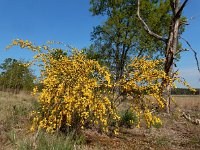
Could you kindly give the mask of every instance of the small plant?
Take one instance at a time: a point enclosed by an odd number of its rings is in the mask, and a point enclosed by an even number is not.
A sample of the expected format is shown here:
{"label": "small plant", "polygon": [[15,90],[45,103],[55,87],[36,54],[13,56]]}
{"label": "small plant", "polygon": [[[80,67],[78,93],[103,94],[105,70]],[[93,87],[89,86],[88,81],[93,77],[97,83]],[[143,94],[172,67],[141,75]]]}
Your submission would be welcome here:
{"label": "small plant", "polygon": [[14,105],[11,109],[11,115],[8,120],[8,122],[10,122],[12,124],[17,124],[21,121],[20,120],[19,118],[22,116],[26,116],[29,112],[29,111],[25,106],[21,105]]}
{"label": "small plant", "polygon": [[25,106],[19,105],[14,105],[13,108],[12,113],[13,111],[13,115],[18,116],[23,116],[28,114],[29,112]]}
{"label": "small plant", "polygon": [[26,116],[29,112],[29,111],[25,106],[21,105],[13,105],[12,107],[7,109],[7,111],[9,111],[10,112],[8,116],[6,116],[6,118],[4,122],[4,126],[5,126],[7,131],[11,131],[13,127],[13,125],[15,125],[19,124],[20,120],[21,122],[20,118],[23,116]]}
{"label": "small plant", "polygon": [[162,123],[160,120],[156,122],[152,125],[154,128],[158,128],[157,129],[162,127]]}
{"label": "small plant", "polygon": [[12,144],[16,144],[16,135],[15,131],[11,131],[7,133],[7,137]]}
{"label": "small plant", "polygon": [[34,147],[33,143],[30,139],[27,139],[23,140],[23,141],[19,143],[18,149],[21,150],[29,150],[34,149]]}
{"label": "small plant", "polygon": [[134,124],[138,124],[139,119],[135,113],[129,109],[126,110],[121,112],[120,123],[121,126],[125,126],[129,128]]}

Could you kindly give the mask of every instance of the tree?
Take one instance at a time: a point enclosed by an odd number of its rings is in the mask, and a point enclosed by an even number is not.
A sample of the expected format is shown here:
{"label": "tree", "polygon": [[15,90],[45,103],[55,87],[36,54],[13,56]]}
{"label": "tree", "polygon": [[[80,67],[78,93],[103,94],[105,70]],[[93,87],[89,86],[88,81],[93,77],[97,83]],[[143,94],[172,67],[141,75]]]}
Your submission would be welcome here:
{"label": "tree", "polygon": [[[106,20],[103,24],[98,26],[94,28],[92,35],[92,39],[94,42],[93,50],[99,53],[102,60],[108,64],[111,70],[116,75],[115,80],[119,80],[123,76],[125,66],[127,65],[131,56],[140,57],[146,55],[153,57],[159,57],[163,55],[164,48],[162,42],[148,35],[142,27],[136,15],[137,7],[137,0],[120,0],[116,1],[104,0],[90,0],[91,7],[90,11],[95,15],[102,15],[106,16]],[[153,31],[163,34],[167,36],[168,34],[169,19],[170,4],[168,0],[164,2],[158,3],[157,1],[153,1],[145,0],[142,6],[143,9],[142,14],[146,16],[146,21],[153,26]],[[152,11],[156,11],[156,14],[148,13]]]}
{"label": "tree", "polygon": [[98,61],[101,65],[108,66],[110,65],[108,64],[110,63],[106,62],[105,56],[104,58],[103,54],[99,53],[95,47],[94,45],[90,45],[89,48],[83,48],[82,50],[85,55],[87,59],[90,59]]}
{"label": "tree", "polygon": [[[182,12],[188,1],[189,0],[183,0],[185,1],[181,4],[180,0],[170,0],[170,5],[172,12],[170,22],[170,26],[168,26],[169,30],[169,33],[167,37],[163,36],[165,35],[160,35],[150,29],[150,27],[140,15],[140,0],[138,0],[138,4],[137,15],[147,33],[158,40],[163,42],[165,46],[165,52],[164,50],[165,55],[165,59],[164,68],[166,75],[170,76],[171,78],[172,74],[172,69],[174,62],[177,53],[180,53],[180,49],[178,47],[179,42],[178,41],[180,34],[181,26],[185,24],[184,23],[181,17],[182,17]],[[165,80],[163,80],[163,84],[166,85],[167,85],[166,92],[165,96],[167,101],[166,106],[166,110],[168,114],[170,110],[170,106],[171,94],[170,95],[171,88],[170,84]]]}
{"label": "tree", "polygon": [[2,69],[2,71],[0,74],[0,85],[1,90],[10,90],[15,93],[17,93],[21,90],[30,91],[33,89],[34,84],[33,79],[34,81],[34,77],[32,73],[29,68],[25,66],[24,62],[16,60],[17,59],[8,58],[6,59],[5,59],[3,63],[0,65],[0,69]]}

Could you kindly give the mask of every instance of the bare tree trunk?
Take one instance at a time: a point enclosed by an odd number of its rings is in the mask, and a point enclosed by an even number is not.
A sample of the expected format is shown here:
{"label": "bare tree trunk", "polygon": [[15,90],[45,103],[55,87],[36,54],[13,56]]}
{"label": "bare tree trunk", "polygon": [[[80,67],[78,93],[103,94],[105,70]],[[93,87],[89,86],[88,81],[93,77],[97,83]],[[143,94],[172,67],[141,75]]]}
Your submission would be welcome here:
{"label": "bare tree trunk", "polygon": [[[175,54],[177,50],[179,33],[180,24],[180,20],[182,12],[188,0],[185,0],[181,6],[180,4],[180,0],[170,0],[170,3],[172,10],[173,13],[171,19],[171,23],[169,33],[169,35],[167,39],[151,31],[149,27],[141,17],[140,14],[140,0],[138,0],[138,7],[137,14],[139,19],[143,25],[148,34],[159,40],[164,42],[166,44],[165,55],[165,59],[164,70],[167,76],[172,77],[172,74],[174,59]],[[163,87],[166,87],[165,91],[164,89],[163,95],[166,100],[166,112],[169,113],[170,111],[171,92],[171,87],[169,81],[164,80],[163,83]]]}
{"label": "bare tree trunk", "polygon": [[[172,77],[173,65],[174,61],[174,57],[177,51],[178,41],[179,34],[180,22],[181,13],[186,4],[187,0],[186,0],[180,8],[179,4],[180,6],[180,0],[171,0],[170,2],[173,14],[172,19],[172,20],[169,33],[168,41],[166,46],[165,55],[166,60],[165,63],[165,72],[167,76]],[[170,111],[170,103],[172,98],[171,97],[171,87],[169,83],[165,83],[167,87],[166,88],[166,95],[164,95],[164,96],[166,100],[166,112],[169,113]]]}

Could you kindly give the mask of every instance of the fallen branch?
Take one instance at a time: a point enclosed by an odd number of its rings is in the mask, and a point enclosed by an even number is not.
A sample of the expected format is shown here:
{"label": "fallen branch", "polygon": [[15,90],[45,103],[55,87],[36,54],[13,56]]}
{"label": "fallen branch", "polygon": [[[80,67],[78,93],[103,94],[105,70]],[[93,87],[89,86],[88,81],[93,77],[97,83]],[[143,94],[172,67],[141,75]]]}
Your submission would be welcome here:
{"label": "fallen branch", "polygon": [[200,125],[200,119],[195,119],[197,118],[192,119],[190,115],[185,113],[184,111],[182,115],[186,120],[187,120],[192,123],[196,125]]}

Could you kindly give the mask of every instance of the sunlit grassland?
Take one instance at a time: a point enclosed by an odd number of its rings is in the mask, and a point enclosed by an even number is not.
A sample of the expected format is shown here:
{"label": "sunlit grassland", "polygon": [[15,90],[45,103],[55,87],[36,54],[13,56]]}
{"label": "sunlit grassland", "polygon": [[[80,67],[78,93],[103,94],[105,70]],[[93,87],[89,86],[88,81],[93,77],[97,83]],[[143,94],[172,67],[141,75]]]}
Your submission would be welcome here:
{"label": "sunlit grassland", "polygon": [[191,109],[197,108],[200,109],[200,95],[177,95],[172,97],[175,99],[175,102],[180,108]]}
{"label": "sunlit grassland", "polygon": [[73,149],[74,145],[77,144],[82,143],[83,139],[83,137],[79,136],[78,138],[73,136],[73,132],[68,135],[67,136],[60,133],[52,134],[47,134],[41,131],[37,133],[34,133],[30,132],[31,122],[31,113],[32,111],[37,109],[38,105],[37,100],[37,96],[32,96],[29,94],[21,92],[22,93],[16,94],[18,95],[5,92],[0,92],[0,149],[5,150],[9,149],[7,150],[17,149],[24,150],[35,149],[40,150],[55,149],[59,149],[64,150]]}

